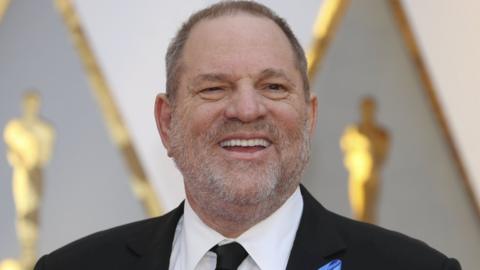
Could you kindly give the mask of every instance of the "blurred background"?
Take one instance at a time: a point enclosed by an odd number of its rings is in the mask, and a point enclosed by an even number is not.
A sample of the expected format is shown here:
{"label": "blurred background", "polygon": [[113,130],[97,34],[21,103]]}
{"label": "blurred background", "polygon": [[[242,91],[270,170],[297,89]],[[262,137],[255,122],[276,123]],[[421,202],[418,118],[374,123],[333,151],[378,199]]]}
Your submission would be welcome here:
{"label": "blurred background", "polygon": [[[180,25],[191,13],[216,1],[198,0],[179,1],[73,0],[0,0],[0,126],[3,132],[0,147],[0,262],[13,261],[28,261],[76,239],[96,231],[163,213],[176,207],[184,197],[182,178],[163,148],[157,132],[153,115],[153,105],[156,94],[164,91],[165,79],[164,57],[168,43]],[[473,0],[366,0],[360,1],[326,0],[278,1],[260,0],[287,20],[308,55],[311,89],[319,98],[319,116],[310,165],[302,182],[328,210],[366,221],[421,239],[442,252],[459,259],[465,269],[477,269],[480,264],[480,107],[480,34],[480,2]],[[360,183],[368,183],[368,189],[362,189]]]}

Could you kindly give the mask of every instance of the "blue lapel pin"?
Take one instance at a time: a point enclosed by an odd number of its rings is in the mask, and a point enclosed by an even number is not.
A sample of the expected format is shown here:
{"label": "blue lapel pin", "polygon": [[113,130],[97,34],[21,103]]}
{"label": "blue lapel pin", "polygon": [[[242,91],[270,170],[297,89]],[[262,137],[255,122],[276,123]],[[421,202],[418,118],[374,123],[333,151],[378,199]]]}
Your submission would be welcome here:
{"label": "blue lapel pin", "polygon": [[341,270],[341,264],[342,266],[341,260],[337,259],[331,261],[325,265],[319,268],[318,270]]}

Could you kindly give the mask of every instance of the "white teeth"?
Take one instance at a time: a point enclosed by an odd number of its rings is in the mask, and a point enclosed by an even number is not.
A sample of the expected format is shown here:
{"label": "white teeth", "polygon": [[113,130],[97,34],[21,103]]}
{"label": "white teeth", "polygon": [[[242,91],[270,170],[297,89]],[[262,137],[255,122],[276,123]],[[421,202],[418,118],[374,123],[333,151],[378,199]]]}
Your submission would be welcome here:
{"label": "white teeth", "polygon": [[232,147],[236,146],[247,147],[252,147],[257,146],[268,147],[271,143],[264,139],[232,139],[230,140],[226,140],[221,142],[220,145],[222,147]]}

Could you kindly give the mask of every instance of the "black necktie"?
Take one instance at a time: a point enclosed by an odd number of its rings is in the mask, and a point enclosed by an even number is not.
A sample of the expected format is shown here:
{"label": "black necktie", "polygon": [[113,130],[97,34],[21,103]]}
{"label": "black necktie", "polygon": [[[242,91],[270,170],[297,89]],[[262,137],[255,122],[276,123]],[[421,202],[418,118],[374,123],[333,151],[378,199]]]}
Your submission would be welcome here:
{"label": "black necktie", "polygon": [[248,253],[245,250],[238,242],[233,242],[228,244],[222,245],[221,246],[217,245],[212,248],[211,251],[217,254],[217,261],[215,270],[236,270],[243,260],[247,257]]}

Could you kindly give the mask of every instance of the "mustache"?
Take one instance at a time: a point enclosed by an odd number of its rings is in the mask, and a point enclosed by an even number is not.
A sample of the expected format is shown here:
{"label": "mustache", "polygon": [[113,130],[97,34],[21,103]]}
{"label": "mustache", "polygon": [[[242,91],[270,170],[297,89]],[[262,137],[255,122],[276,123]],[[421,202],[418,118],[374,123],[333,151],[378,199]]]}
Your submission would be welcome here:
{"label": "mustache", "polygon": [[210,129],[206,132],[205,136],[208,141],[213,141],[215,142],[230,134],[240,132],[259,132],[267,134],[268,138],[273,142],[279,141],[280,137],[281,137],[279,129],[272,123],[266,120],[260,120],[253,122],[245,123],[237,119],[227,119],[220,123],[215,127]]}

